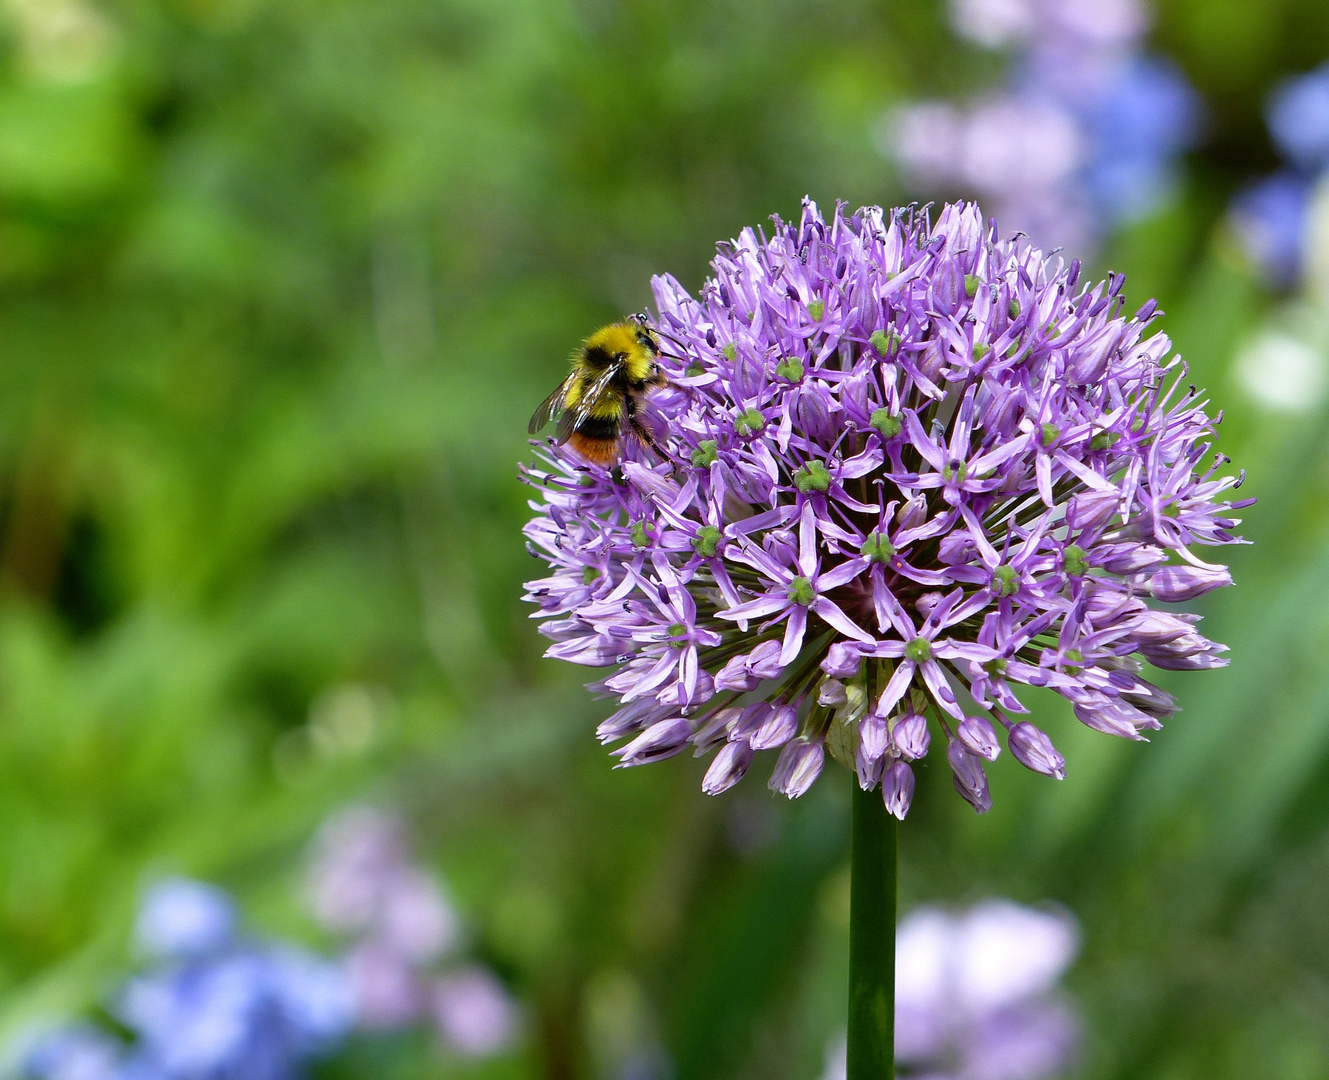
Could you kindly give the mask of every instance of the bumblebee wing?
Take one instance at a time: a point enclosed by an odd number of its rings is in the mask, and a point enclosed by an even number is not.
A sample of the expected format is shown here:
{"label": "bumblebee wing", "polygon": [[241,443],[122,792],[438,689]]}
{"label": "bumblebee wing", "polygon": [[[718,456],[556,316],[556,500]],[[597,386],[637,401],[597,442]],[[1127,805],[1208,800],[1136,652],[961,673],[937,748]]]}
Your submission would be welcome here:
{"label": "bumblebee wing", "polygon": [[575,381],[578,373],[574,370],[565,379],[540,405],[532,416],[528,424],[528,433],[532,435],[537,434],[550,420],[556,412],[560,411],[567,394]]}
{"label": "bumblebee wing", "polygon": [[615,377],[619,374],[623,366],[621,362],[610,366],[585,387],[575,406],[563,414],[559,422],[556,440],[560,443],[566,442],[591,414],[604,398]]}

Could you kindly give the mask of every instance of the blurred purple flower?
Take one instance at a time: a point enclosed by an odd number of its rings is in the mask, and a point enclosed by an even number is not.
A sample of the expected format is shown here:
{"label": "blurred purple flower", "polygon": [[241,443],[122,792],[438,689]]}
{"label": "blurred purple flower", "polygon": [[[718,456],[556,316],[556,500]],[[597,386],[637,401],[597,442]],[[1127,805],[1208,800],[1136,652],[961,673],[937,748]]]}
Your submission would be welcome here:
{"label": "blurred purple flower", "polygon": [[1079,45],[1090,44],[1099,48],[1131,46],[1143,33],[1147,24],[1145,11],[1137,0],[952,0],[952,23],[959,34],[988,49],[1029,43],[1040,36],[1056,41],[1069,41]]}
{"label": "blurred purple flower", "polygon": [[[1166,669],[1221,667],[1224,648],[1198,635],[1194,618],[1152,613],[1145,601],[1152,576],[1171,563],[1213,571],[1197,588],[1229,581],[1190,549],[1238,542],[1229,493],[1240,478],[1220,475],[1212,424],[1163,334],[1146,336],[1156,305],[1123,318],[1120,278],[1080,287],[1078,263],[1050,259],[1021,239],[1002,238],[973,205],[944,206],[935,225],[914,211],[838,210],[827,222],[809,200],[797,225],[776,221],[771,238],[747,230],[714,259],[714,275],[695,298],[668,276],[652,283],[671,353],[661,361],[678,389],[651,402],[667,416],[674,447],[664,462],[629,442],[621,469],[590,467],[567,448],[549,447],[525,479],[541,493],[525,535],[553,573],[527,585],[555,657],[616,669],[591,687],[622,705],[597,731],[625,767],[660,760],[691,746],[698,755],[719,751],[703,787],[713,793],[735,784],[760,747],[783,746],[769,783],[794,798],[814,783],[829,752],[871,790],[888,775],[882,798],[902,817],[913,793],[908,757],[927,744],[911,718],[907,739],[892,734],[906,719],[929,711],[940,728],[958,791],[980,811],[991,805],[983,765],[998,754],[997,726],[1018,730],[1016,758],[1045,775],[1061,776],[1063,762],[1044,734],[1010,716],[1026,712],[1015,687],[1044,686],[1065,697],[1086,726],[1138,740],[1176,708],[1173,700],[1140,676],[1141,658]],[[964,711],[963,692],[992,720]]]}
{"label": "blurred purple flower", "polygon": [[[1079,937],[1076,921],[1066,912],[1033,909],[994,899],[957,916],[934,906],[915,909],[899,924],[896,952],[896,1062],[910,1069],[909,1075],[937,1080],[1047,1080],[1064,1072],[1076,1059],[1082,1027],[1074,1008],[1057,992],[1057,985],[1078,951]],[[843,1043],[833,1047],[824,1080],[844,1080]]]}
{"label": "blurred purple flower", "polygon": [[459,932],[457,917],[436,880],[410,863],[401,822],[396,817],[367,807],[352,807],[326,822],[316,841],[308,879],[310,903],[316,918],[329,930],[366,933],[410,961],[428,961],[442,955],[455,941]]}
{"label": "blurred purple flower", "polygon": [[354,996],[357,1024],[371,1030],[385,1030],[403,1027],[417,1019],[423,1007],[423,993],[415,966],[394,950],[371,941],[354,947],[345,955],[344,966]]}
{"label": "blurred purple flower", "polygon": [[326,928],[354,935],[342,965],[350,987],[357,1025],[367,1030],[399,1029],[427,1014],[446,1042],[464,1056],[483,1057],[502,1051],[510,1045],[514,1034],[515,1008],[501,982],[489,970],[474,965],[437,973],[429,967],[457,943],[461,924],[438,882],[410,860],[404,823],[395,815],[365,807],[351,807],[328,819],[315,840],[308,877],[308,897],[315,916]]}
{"label": "blurred purple flower", "polygon": [[1178,156],[1197,141],[1200,124],[1200,100],[1176,65],[1137,51],[1147,21],[1140,5],[1134,0],[956,0],[952,17],[958,32],[986,47],[1018,45],[1007,88],[962,108],[943,102],[925,102],[902,108],[883,129],[881,152],[899,161],[910,184],[929,191],[950,191],[979,197],[1008,226],[1028,233],[1038,242],[1088,254],[1103,230],[1152,212],[1175,188]]}
{"label": "blurred purple flower", "polygon": [[454,1051],[468,1057],[490,1056],[506,1048],[514,1040],[517,1024],[517,1009],[502,983],[487,969],[475,966],[452,971],[435,981],[432,994],[432,1013],[439,1036]]}
{"label": "blurred purple flower", "polygon": [[159,958],[177,958],[202,955],[220,950],[230,943],[236,920],[234,904],[224,890],[202,882],[174,877],[152,886],[144,898],[135,926],[135,935],[140,948],[148,955]]}

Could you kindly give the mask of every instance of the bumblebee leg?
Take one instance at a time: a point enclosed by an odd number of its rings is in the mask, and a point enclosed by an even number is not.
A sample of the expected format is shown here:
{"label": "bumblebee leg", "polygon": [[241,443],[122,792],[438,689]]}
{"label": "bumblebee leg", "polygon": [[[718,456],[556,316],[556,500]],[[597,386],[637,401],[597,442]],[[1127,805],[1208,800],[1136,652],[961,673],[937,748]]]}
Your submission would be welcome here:
{"label": "bumblebee leg", "polygon": [[635,435],[645,444],[653,450],[662,461],[670,461],[669,456],[659,445],[651,433],[639,419],[633,399],[629,395],[625,402],[625,412],[628,423]]}

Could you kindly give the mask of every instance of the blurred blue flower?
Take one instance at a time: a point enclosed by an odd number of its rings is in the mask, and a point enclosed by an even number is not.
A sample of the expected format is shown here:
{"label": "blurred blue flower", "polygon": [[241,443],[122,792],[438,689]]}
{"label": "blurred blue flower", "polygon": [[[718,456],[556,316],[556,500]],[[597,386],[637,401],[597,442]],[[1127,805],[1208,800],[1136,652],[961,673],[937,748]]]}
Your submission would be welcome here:
{"label": "blurred blue flower", "polygon": [[89,1024],[78,1024],[51,1032],[39,1038],[23,1056],[20,1074],[27,1080],[118,1080],[120,1060],[122,1052],[121,1044],[109,1034]]}
{"label": "blurred blue flower", "polygon": [[121,1020],[138,1035],[138,1044],[148,1060],[158,1063],[167,1075],[185,1080],[277,1080],[298,1075],[298,1067],[305,1058],[329,1047],[349,1030],[352,1014],[349,988],[337,966],[290,948],[247,947],[221,956],[170,967],[130,981],[118,1009]]}
{"label": "blurred blue flower", "polygon": [[172,878],[148,890],[135,927],[139,945],[157,961],[157,967],[128,981],[113,1009],[135,1038],[131,1045],[90,1024],[73,1024],[44,1037],[24,1057],[24,1076],[32,1080],[296,1080],[309,1058],[334,1048],[348,1033],[355,1018],[350,984],[339,965],[289,945],[242,941],[236,935],[236,909],[225,891],[196,881]]}
{"label": "blurred blue flower", "polygon": [[1284,170],[1242,190],[1233,201],[1229,214],[1232,227],[1245,252],[1264,278],[1275,287],[1286,288],[1295,284],[1300,275],[1303,259],[1306,227],[1312,184],[1308,179]]}
{"label": "blurred blue flower", "polygon": [[1083,115],[1091,138],[1092,153],[1083,178],[1092,199],[1115,221],[1130,221],[1152,211],[1172,193],[1176,183],[1176,159],[1197,140],[1202,113],[1199,98],[1180,70],[1166,59],[1136,55],[1120,66],[1104,92],[1087,107]]}
{"label": "blurred blue flower", "polygon": [[1271,96],[1266,113],[1266,121],[1275,145],[1287,159],[1305,171],[1314,173],[1329,167],[1329,62],[1307,74],[1288,80],[1278,87]]}
{"label": "blurred blue flower", "polygon": [[236,913],[230,897],[218,887],[197,881],[181,878],[172,878],[154,885],[146,894],[136,922],[135,934],[138,944],[148,955],[159,958],[175,958],[201,955],[220,950],[230,942],[235,927]]}

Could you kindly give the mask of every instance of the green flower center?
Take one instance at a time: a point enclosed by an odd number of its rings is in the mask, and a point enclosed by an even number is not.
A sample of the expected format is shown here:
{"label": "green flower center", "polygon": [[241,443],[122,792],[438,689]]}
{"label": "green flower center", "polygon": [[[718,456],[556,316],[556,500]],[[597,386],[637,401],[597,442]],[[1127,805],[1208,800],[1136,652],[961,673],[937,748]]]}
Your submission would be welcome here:
{"label": "green flower center", "polygon": [[989,675],[993,677],[1004,677],[1007,671],[1009,662],[1005,657],[998,657],[984,663],[982,666],[984,671]]}
{"label": "green flower center", "polygon": [[945,482],[952,483],[963,484],[967,478],[967,463],[960,461],[956,461],[943,466],[942,474]]}
{"label": "green flower center", "polygon": [[1010,319],[1013,320],[1019,316],[1021,309],[1019,302],[1015,299],[1011,299],[1008,311]]}
{"label": "green flower center", "polygon": [[1111,432],[1105,431],[1095,434],[1090,441],[1090,449],[1093,451],[1100,451],[1109,448],[1122,437],[1119,432]]}
{"label": "green flower center", "polygon": [[897,552],[895,547],[881,532],[873,530],[866,538],[860,549],[860,553],[875,562],[886,563]]}
{"label": "green flower center", "polygon": [[1040,434],[1041,442],[1044,447],[1049,447],[1058,439],[1061,433],[1059,428],[1055,425],[1051,423],[1043,423],[1040,428]]}
{"label": "green flower center", "polygon": [[705,525],[700,528],[692,542],[693,549],[698,554],[706,558],[714,557],[717,553],[719,544],[722,538],[721,530],[717,527],[712,525]]}
{"label": "green flower center", "polygon": [[932,660],[932,651],[931,644],[926,638],[918,637],[906,644],[904,652],[906,658],[917,663],[923,663]]}
{"label": "green flower center", "polygon": [[975,297],[981,283],[979,277],[973,274],[966,274],[964,280],[966,296],[971,299]]}
{"label": "green flower center", "polygon": [[589,585],[600,577],[600,570],[592,566],[584,566],[582,573],[582,579],[584,584]]}
{"label": "green flower center", "polygon": [[1019,576],[1016,570],[1008,565],[997,566],[993,573],[993,578],[998,587],[997,591],[999,596],[1010,596],[1019,590]]}
{"label": "green flower center", "polygon": [[775,369],[778,376],[792,383],[800,382],[804,375],[804,365],[798,357],[788,357],[780,362]]}
{"label": "green flower center", "polygon": [[639,549],[648,547],[651,541],[650,531],[654,531],[646,520],[640,520],[633,523],[631,529],[631,542],[633,547]]}
{"label": "green flower center", "polygon": [[821,461],[813,460],[797,470],[794,476],[794,484],[802,493],[808,493],[813,491],[824,492],[828,490],[832,480],[831,475],[825,465]]}
{"label": "green flower center", "polygon": [[972,356],[975,361],[980,361],[990,351],[991,346],[985,342],[979,341],[974,341],[972,348]]}
{"label": "green flower center", "polygon": [[816,593],[809,578],[802,576],[797,576],[788,583],[786,596],[789,600],[804,607],[810,606],[816,600]]}
{"label": "green flower center", "polygon": [[697,467],[707,467],[718,459],[717,440],[702,440],[698,448],[691,453],[691,463]]}
{"label": "green flower center", "polygon": [[823,316],[825,308],[825,302],[819,299],[814,299],[808,303],[808,311],[814,321],[820,321]]}
{"label": "green flower center", "polygon": [[893,331],[888,332],[878,329],[870,335],[869,341],[878,354],[884,357],[888,355],[897,348],[900,342],[900,336]]}
{"label": "green flower center", "polygon": [[1082,576],[1088,571],[1087,552],[1078,545],[1072,544],[1066,546],[1063,553],[1063,563],[1065,571],[1069,576],[1076,577]]}
{"label": "green flower center", "polygon": [[735,431],[740,435],[749,435],[761,431],[764,427],[766,422],[761,412],[754,408],[748,408],[734,422]]}
{"label": "green flower center", "polygon": [[898,416],[891,414],[886,408],[878,408],[870,415],[869,425],[879,431],[884,439],[890,439],[899,435],[902,430],[902,421]]}
{"label": "green flower center", "polygon": [[667,633],[669,638],[674,639],[669,643],[676,648],[682,648],[686,646],[686,641],[676,639],[683,639],[687,633],[687,627],[685,624],[676,622],[668,627]]}
{"label": "green flower center", "polygon": [[730,342],[721,347],[721,353],[731,362],[736,359],[737,348],[735,343]]}

